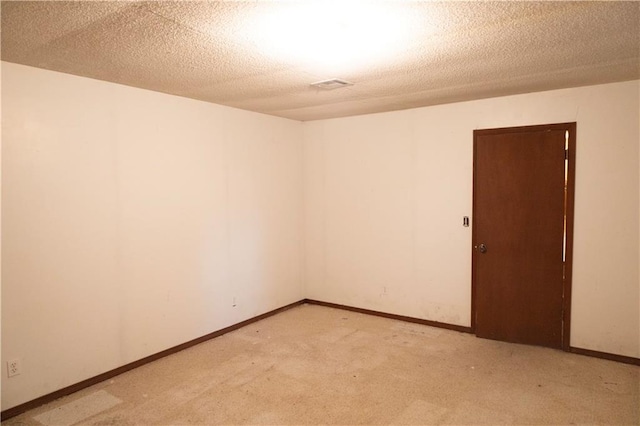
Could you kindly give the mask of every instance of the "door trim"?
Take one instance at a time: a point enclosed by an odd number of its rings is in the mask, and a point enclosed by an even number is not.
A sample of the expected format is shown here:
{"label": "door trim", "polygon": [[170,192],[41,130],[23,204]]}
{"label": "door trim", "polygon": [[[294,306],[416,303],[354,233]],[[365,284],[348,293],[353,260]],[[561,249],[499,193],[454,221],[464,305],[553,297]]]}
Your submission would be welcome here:
{"label": "door trim", "polygon": [[473,245],[476,240],[475,213],[476,209],[476,192],[475,188],[476,174],[476,157],[478,136],[511,133],[518,133],[549,130],[569,130],[568,149],[567,187],[565,212],[566,216],[566,239],[563,290],[562,339],[562,350],[570,351],[571,294],[572,282],[573,248],[574,222],[575,190],[576,131],[576,122],[552,124],[488,129],[478,129],[473,131],[473,190],[472,213],[472,240],[470,249],[472,258],[471,313],[471,332],[476,334],[476,305],[477,295],[475,271],[476,267],[473,252]]}

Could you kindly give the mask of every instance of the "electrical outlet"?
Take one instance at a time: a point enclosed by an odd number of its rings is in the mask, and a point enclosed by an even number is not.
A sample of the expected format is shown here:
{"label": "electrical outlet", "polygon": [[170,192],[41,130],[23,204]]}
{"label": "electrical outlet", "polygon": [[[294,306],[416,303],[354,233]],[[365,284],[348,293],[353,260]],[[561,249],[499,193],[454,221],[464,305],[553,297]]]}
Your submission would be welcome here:
{"label": "electrical outlet", "polygon": [[21,374],[21,363],[19,359],[14,359],[7,362],[7,373],[8,377],[12,377]]}

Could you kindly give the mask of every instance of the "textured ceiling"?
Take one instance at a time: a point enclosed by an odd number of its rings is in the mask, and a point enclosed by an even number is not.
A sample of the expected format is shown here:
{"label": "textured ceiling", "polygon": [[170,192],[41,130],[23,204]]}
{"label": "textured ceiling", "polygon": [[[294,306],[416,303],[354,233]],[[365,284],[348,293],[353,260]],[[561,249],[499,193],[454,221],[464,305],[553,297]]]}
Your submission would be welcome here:
{"label": "textured ceiling", "polygon": [[[389,22],[371,22],[377,26],[375,38],[365,34],[373,46],[363,47],[330,37],[334,28],[327,24],[327,46],[351,60],[323,67],[309,60],[322,45],[310,45],[305,59],[276,55],[262,43],[270,37],[261,18],[280,19],[284,31],[306,2],[300,1],[154,1],[150,2],[102,1],[3,1],[1,5],[2,60],[143,88],[298,120],[309,120],[402,109],[451,102],[640,78],[640,2],[485,2],[372,1],[355,3],[324,1],[325,13],[293,27],[285,36],[294,41],[305,26],[333,19],[344,28],[375,19],[369,6],[383,10]],[[330,91],[309,87],[310,83],[335,77],[354,82],[353,86]],[[391,51],[383,51],[382,45],[393,38],[393,25],[406,30]],[[380,55],[363,60],[362,51],[375,52],[379,44]]]}

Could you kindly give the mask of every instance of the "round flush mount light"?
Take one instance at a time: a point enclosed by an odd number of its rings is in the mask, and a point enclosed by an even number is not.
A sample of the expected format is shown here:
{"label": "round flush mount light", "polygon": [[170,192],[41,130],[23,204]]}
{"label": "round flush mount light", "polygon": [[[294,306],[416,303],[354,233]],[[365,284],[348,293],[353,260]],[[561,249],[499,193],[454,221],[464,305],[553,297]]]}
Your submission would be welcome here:
{"label": "round flush mount light", "polygon": [[402,2],[394,1],[357,1],[353,0],[331,1],[300,1],[268,2],[269,7],[261,10],[260,15],[255,17],[251,25],[252,41],[262,53],[289,64],[307,67],[309,71],[321,73],[340,74],[383,62],[388,62],[394,53],[404,48],[410,38],[414,25],[414,20],[407,7],[402,7]]}

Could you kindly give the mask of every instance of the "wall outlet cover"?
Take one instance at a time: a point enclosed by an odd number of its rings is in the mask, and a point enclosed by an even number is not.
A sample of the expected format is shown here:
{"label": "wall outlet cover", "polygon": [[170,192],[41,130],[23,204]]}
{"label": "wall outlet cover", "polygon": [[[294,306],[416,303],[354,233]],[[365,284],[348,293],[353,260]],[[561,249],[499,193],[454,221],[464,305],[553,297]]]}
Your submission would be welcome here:
{"label": "wall outlet cover", "polygon": [[7,361],[7,373],[8,377],[12,377],[21,374],[21,363],[19,359],[12,359],[14,360]]}

